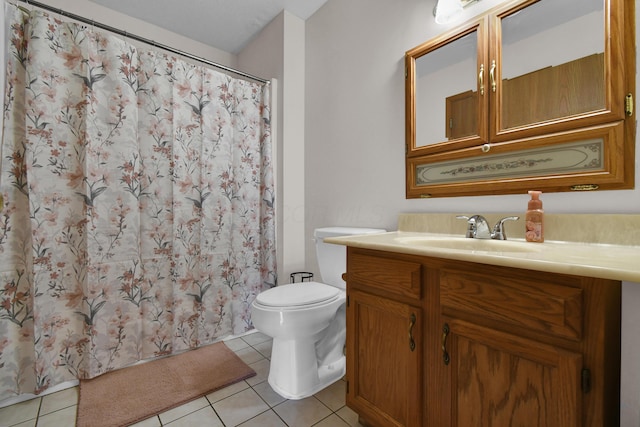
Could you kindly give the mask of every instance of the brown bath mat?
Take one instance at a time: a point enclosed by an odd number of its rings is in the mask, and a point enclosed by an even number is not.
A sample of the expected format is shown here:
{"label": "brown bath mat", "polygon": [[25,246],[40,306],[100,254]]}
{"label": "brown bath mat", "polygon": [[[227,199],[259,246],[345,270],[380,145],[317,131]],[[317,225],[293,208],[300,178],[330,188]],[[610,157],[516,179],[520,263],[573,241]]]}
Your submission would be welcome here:
{"label": "brown bath mat", "polygon": [[77,420],[76,427],[104,427],[127,426],[180,405],[211,392],[255,375],[256,373],[222,342],[195,349],[181,354],[113,371],[89,380],[80,380]]}

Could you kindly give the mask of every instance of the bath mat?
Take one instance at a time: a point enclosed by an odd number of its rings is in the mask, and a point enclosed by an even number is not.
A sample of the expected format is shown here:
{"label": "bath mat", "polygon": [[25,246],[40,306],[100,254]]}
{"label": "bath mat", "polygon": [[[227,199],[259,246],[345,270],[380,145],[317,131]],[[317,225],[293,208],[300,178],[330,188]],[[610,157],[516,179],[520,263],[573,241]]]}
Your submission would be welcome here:
{"label": "bath mat", "polygon": [[113,371],[89,380],[80,380],[76,427],[106,427],[127,426],[190,401],[224,387],[255,375],[256,373],[222,342],[213,344],[177,355]]}

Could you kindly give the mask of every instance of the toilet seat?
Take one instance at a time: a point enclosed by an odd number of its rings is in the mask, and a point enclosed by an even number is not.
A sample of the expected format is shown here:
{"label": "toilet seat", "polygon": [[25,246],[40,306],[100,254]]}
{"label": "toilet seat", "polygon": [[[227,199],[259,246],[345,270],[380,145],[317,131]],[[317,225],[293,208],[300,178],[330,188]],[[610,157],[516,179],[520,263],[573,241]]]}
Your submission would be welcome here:
{"label": "toilet seat", "polygon": [[328,303],[340,297],[343,291],[327,284],[316,282],[302,282],[278,286],[262,292],[257,295],[255,302],[263,306],[270,307],[284,307],[291,308],[306,307]]}

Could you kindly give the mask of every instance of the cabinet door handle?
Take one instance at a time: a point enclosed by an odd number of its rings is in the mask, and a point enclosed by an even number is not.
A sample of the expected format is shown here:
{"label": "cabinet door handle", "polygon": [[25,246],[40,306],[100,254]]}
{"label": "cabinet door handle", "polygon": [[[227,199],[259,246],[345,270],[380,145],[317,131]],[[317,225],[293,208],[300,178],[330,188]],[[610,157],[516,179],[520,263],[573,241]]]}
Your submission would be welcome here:
{"label": "cabinet door handle", "polygon": [[495,92],[496,92],[496,86],[497,86],[495,78],[495,72],[496,64],[495,60],[493,60],[491,66],[490,72],[490,76],[492,91]]}
{"label": "cabinet door handle", "polygon": [[479,75],[478,76],[480,92],[480,95],[484,95],[484,64],[481,64],[480,67]]}
{"label": "cabinet door handle", "polygon": [[412,352],[415,350],[416,345],[412,334],[413,328],[416,322],[416,316],[413,312],[410,316],[409,331],[409,347]]}
{"label": "cabinet door handle", "polygon": [[630,93],[628,93],[625,98],[625,111],[628,116],[631,116],[633,113],[633,95]]}
{"label": "cabinet door handle", "polygon": [[450,361],[450,358],[448,353],[446,349],[446,341],[450,330],[449,326],[446,322],[443,326],[442,344],[443,360],[445,365],[448,365]]}

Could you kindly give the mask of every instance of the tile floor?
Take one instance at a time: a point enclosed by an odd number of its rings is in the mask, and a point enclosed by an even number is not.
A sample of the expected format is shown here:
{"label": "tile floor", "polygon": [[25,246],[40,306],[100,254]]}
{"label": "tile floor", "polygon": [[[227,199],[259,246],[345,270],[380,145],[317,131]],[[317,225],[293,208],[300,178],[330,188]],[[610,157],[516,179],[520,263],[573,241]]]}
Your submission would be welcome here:
{"label": "tile floor", "polygon": [[[238,356],[256,371],[257,375],[248,379],[212,393],[181,406],[152,417],[133,425],[137,427],[156,427],[160,426],[181,427],[196,427],[205,426],[216,427],[231,426],[254,427],[354,427],[359,426],[357,414],[345,406],[345,381],[339,381],[311,397],[300,400],[287,400],[277,394],[272,390],[267,381],[271,351],[271,339],[258,332],[224,341]],[[68,389],[9,406],[0,409],[0,427],[74,427],[78,397],[77,386]]]}

